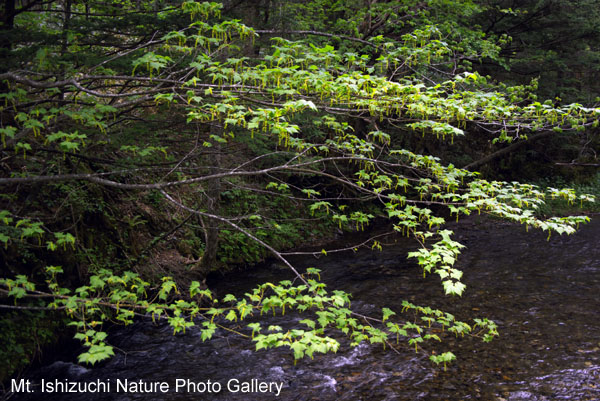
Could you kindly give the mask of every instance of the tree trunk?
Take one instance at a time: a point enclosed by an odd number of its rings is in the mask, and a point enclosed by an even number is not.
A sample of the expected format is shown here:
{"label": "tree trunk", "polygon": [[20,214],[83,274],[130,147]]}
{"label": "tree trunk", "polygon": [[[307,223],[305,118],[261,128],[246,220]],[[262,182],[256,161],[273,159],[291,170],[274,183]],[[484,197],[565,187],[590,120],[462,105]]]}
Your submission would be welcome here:
{"label": "tree trunk", "polygon": [[[11,47],[11,43],[10,38],[8,34],[13,29],[14,25],[14,19],[16,11],[15,8],[15,0],[5,0],[4,5],[4,12],[1,18],[2,25],[0,27],[0,57],[5,60],[8,58]],[[7,71],[9,70],[4,64],[6,63],[0,63],[0,73]],[[3,91],[4,93],[4,86]]]}
{"label": "tree trunk", "polygon": [[[201,218],[201,223],[204,229],[205,247],[204,253],[199,263],[200,274],[207,275],[215,266],[217,261],[217,255],[219,235],[219,222],[205,218]],[[207,198],[206,205],[207,212],[211,214],[219,215],[220,198],[221,188],[221,179],[215,179],[207,182],[206,187],[205,194]],[[219,172],[218,166],[220,165],[220,145],[216,145],[212,148],[215,152],[211,152],[208,157],[209,169],[209,174],[215,174]]]}

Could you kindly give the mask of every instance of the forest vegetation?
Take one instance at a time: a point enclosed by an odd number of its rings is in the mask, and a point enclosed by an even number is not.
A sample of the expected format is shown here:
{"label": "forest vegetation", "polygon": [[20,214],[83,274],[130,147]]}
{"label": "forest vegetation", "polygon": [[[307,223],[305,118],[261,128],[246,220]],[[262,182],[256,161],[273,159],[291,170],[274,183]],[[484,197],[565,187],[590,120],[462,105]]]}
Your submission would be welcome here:
{"label": "forest vegetation", "polygon": [[[488,214],[552,234],[571,234],[590,218],[581,213],[554,216],[546,204],[552,200],[585,207],[595,196],[553,184],[590,185],[595,179],[598,122],[599,10],[594,1],[340,0],[227,0],[219,3],[172,0],[5,0],[0,23],[0,332],[3,381],[20,370],[63,332],[76,337],[84,347],[78,361],[93,364],[114,355],[106,325],[131,323],[138,318],[166,319],[176,334],[198,324],[206,341],[219,329],[237,330],[255,348],[289,347],[294,359],[337,350],[341,333],[354,345],[364,341],[394,348],[419,349],[425,342],[443,340],[433,328],[490,341],[498,333],[495,323],[482,316],[459,322],[451,313],[405,302],[403,311],[384,308],[379,316],[362,316],[351,310],[350,295],[322,284],[318,266],[301,272],[288,259],[290,248],[324,243],[338,232],[369,230],[375,220],[414,240],[418,249],[408,255],[449,296],[469,296],[455,263],[463,247],[444,223],[476,213]],[[241,298],[211,292],[204,282],[208,274],[261,261],[273,257],[295,273],[296,280],[263,284]],[[242,320],[266,312],[284,314],[288,309],[306,313],[301,327],[288,331]],[[445,365],[456,357],[452,352],[431,355],[432,362]],[[361,245],[377,251],[382,242],[373,237]]]}

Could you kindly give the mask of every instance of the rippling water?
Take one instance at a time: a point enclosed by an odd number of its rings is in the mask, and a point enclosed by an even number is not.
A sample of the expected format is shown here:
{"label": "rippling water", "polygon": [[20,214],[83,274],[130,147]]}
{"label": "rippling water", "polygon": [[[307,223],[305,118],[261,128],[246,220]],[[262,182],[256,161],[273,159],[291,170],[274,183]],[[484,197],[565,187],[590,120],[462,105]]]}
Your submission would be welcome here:
{"label": "rippling water", "polygon": [[[458,262],[468,287],[463,297],[444,297],[437,276],[423,279],[420,269],[406,259],[410,244],[402,240],[381,252],[362,251],[347,255],[299,261],[304,266],[320,266],[324,282],[332,287],[353,293],[353,308],[379,315],[382,305],[399,311],[402,300],[443,309],[465,319],[473,315],[488,317],[498,323],[501,336],[488,345],[466,338],[452,339],[443,346],[455,353],[459,359],[445,371],[433,366],[426,356],[408,348],[397,354],[366,344],[353,348],[344,343],[338,353],[301,360],[294,366],[292,356],[284,350],[252,351],[251,343],[221,331],[213,341],[202,343],[198,328],[174,337],[169,326],[143,322],[111,332],[110,341],[120,349],[115,358],[95,368],[80,367],[67,358],[26,373],[24,377],[37,384],[42,380],[111,381],[113,391],[116,380],[167,381],[173,390],[176,379],[187,379],[195,383],[220,383],[221,392],[190,393],[185,391],[156,394],[108,393],[86,394],[16,394],[14,400],[138,400],[155,399],[178,400],[206,399],[229,400],[271,399],[302,400],[552,400],[600,400],[600,222],[594,221],[572,237],[554,237],[548,242],[544,233],[525,233],[524,227],[473,218],[453,226],[459,241],[467,245]],[[254,283],[286,279],[289,273],[273,264],[229,276],[219,284],[219,293],[241,293]],[[235,393],[227,390],[227,382],[233,379],[235,384],[257,381],[280,383],[282,393]],[[287,314],[283,317],[269,317],[269,323],[288,327],[303,318]]]}

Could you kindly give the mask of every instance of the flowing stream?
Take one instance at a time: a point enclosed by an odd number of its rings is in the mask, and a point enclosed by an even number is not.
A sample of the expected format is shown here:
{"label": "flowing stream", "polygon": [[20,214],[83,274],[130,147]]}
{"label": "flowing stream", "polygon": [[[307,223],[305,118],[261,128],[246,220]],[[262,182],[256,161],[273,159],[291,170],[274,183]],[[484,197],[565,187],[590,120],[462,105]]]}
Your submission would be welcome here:
{"label": "flowing stream", "polygon": [[[316,260],[312,258],[297,262],[304,267],[317,266],[322,270],[321,277],[330,287],[353,293],[353,308],[380,317],[380,308],[386,306],[399,312],[404,298],[418,305],[429,305],[449,312],[466,321],[472,316],[487,317],[497,322],[501,336],[488,344],[469,338],[451,338],[439,347],[455,352],[458,359],[445,370],[432,364],[425,353],[416,353],[407,344],[399,354],[383,350],[381,345],[362,344],[352,349],[345,340],[338,353],[305,358],[295,365],[289,350],[254,351],[249,341],[220,330],[212,341],[202,343],[198,327],[175,337],[167,325],[141,322],[129,327],[113,329],[108,340],[120,349],[114,359],[93,368],[76,365],[72,355],[24,373],[34,383],[52,380],[86,382],[111,380],[111,393],[51,394],[15,394],[14,400],[194,400],[198,399],[233,400],[273,399],[304,400],[594,400],[600,400],[600,249],[597,245],[600,237],[600,221],[594,220],[572,236],[554,236],[548,242],[546,233],[526,231],[520,226],[475,217],[453,225],[457,240],[467,246],[456,265],[463,270],[467,290],[462,297],[445,297],[437,275],[423,278],[420,268],[405,258],[412,245],[403,239],[381,252],[360,251]],[[287,279],[291,275],[275,262],[224,277],[216,288],[221,296],[229,292],[240,295],[257,283]],[[170,382],[170,391],[165,393],[116,393],[116,380]],[[234,392],[225,385],[234,378],[233,385],[251,381],[279,383],[280,392]],[[205,384],[210,380],[213,386],[203,392],[173,391],[177,378]],[[267,323],[288,327],[303,316],[267,317]],[[215,382],[221,384],[221,392],[213,391]]]}

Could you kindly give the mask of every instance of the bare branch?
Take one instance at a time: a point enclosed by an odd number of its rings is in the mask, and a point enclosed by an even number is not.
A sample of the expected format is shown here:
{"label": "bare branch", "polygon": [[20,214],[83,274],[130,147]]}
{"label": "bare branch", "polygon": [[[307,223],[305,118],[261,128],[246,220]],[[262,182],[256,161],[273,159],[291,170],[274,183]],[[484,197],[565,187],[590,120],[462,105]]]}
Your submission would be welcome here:
{"label": "bare branch", "polygon": [[472,170],[477,168],[492,161],[518,149],[532,142],[551,136],[555,132],[551,131],[547,131],[528,138],[527,140],[521,141],[516,142],[489,155],[482,158],[463,167],[463,169]]}
{"label": "bare branch", "polygon": [[272,253],[277,258],[283,262],[296,276],[300,280],[305,284],[308,285],[307,281],[287,259],[278,251],[243,228],[227,219],[216,215],[199,211],[188,207],[175,200],[162,189],[161,192],[167,200],[182,209],[194,214],[216,220],[227,224],[234,228],[259,244]]}
{"label": "bare branch", "polygon": [[[360,248],[365,246],[374,240],[378,238],[385,237],[394,234],[394,232],[386,232],[381,234],[375,235],[364,241],[360,243],[346,247],[342,248],[331,249],[329,250],[325,249],[326,254],[346,252],[350,251],[354,251],[355,249]],[[317,258],[324,255],[323,251],[315,252],[302,252],[299,251],[295,252],[283,252],[280,254],[287,256],[291,256],[308,255],[313,256]]]}

